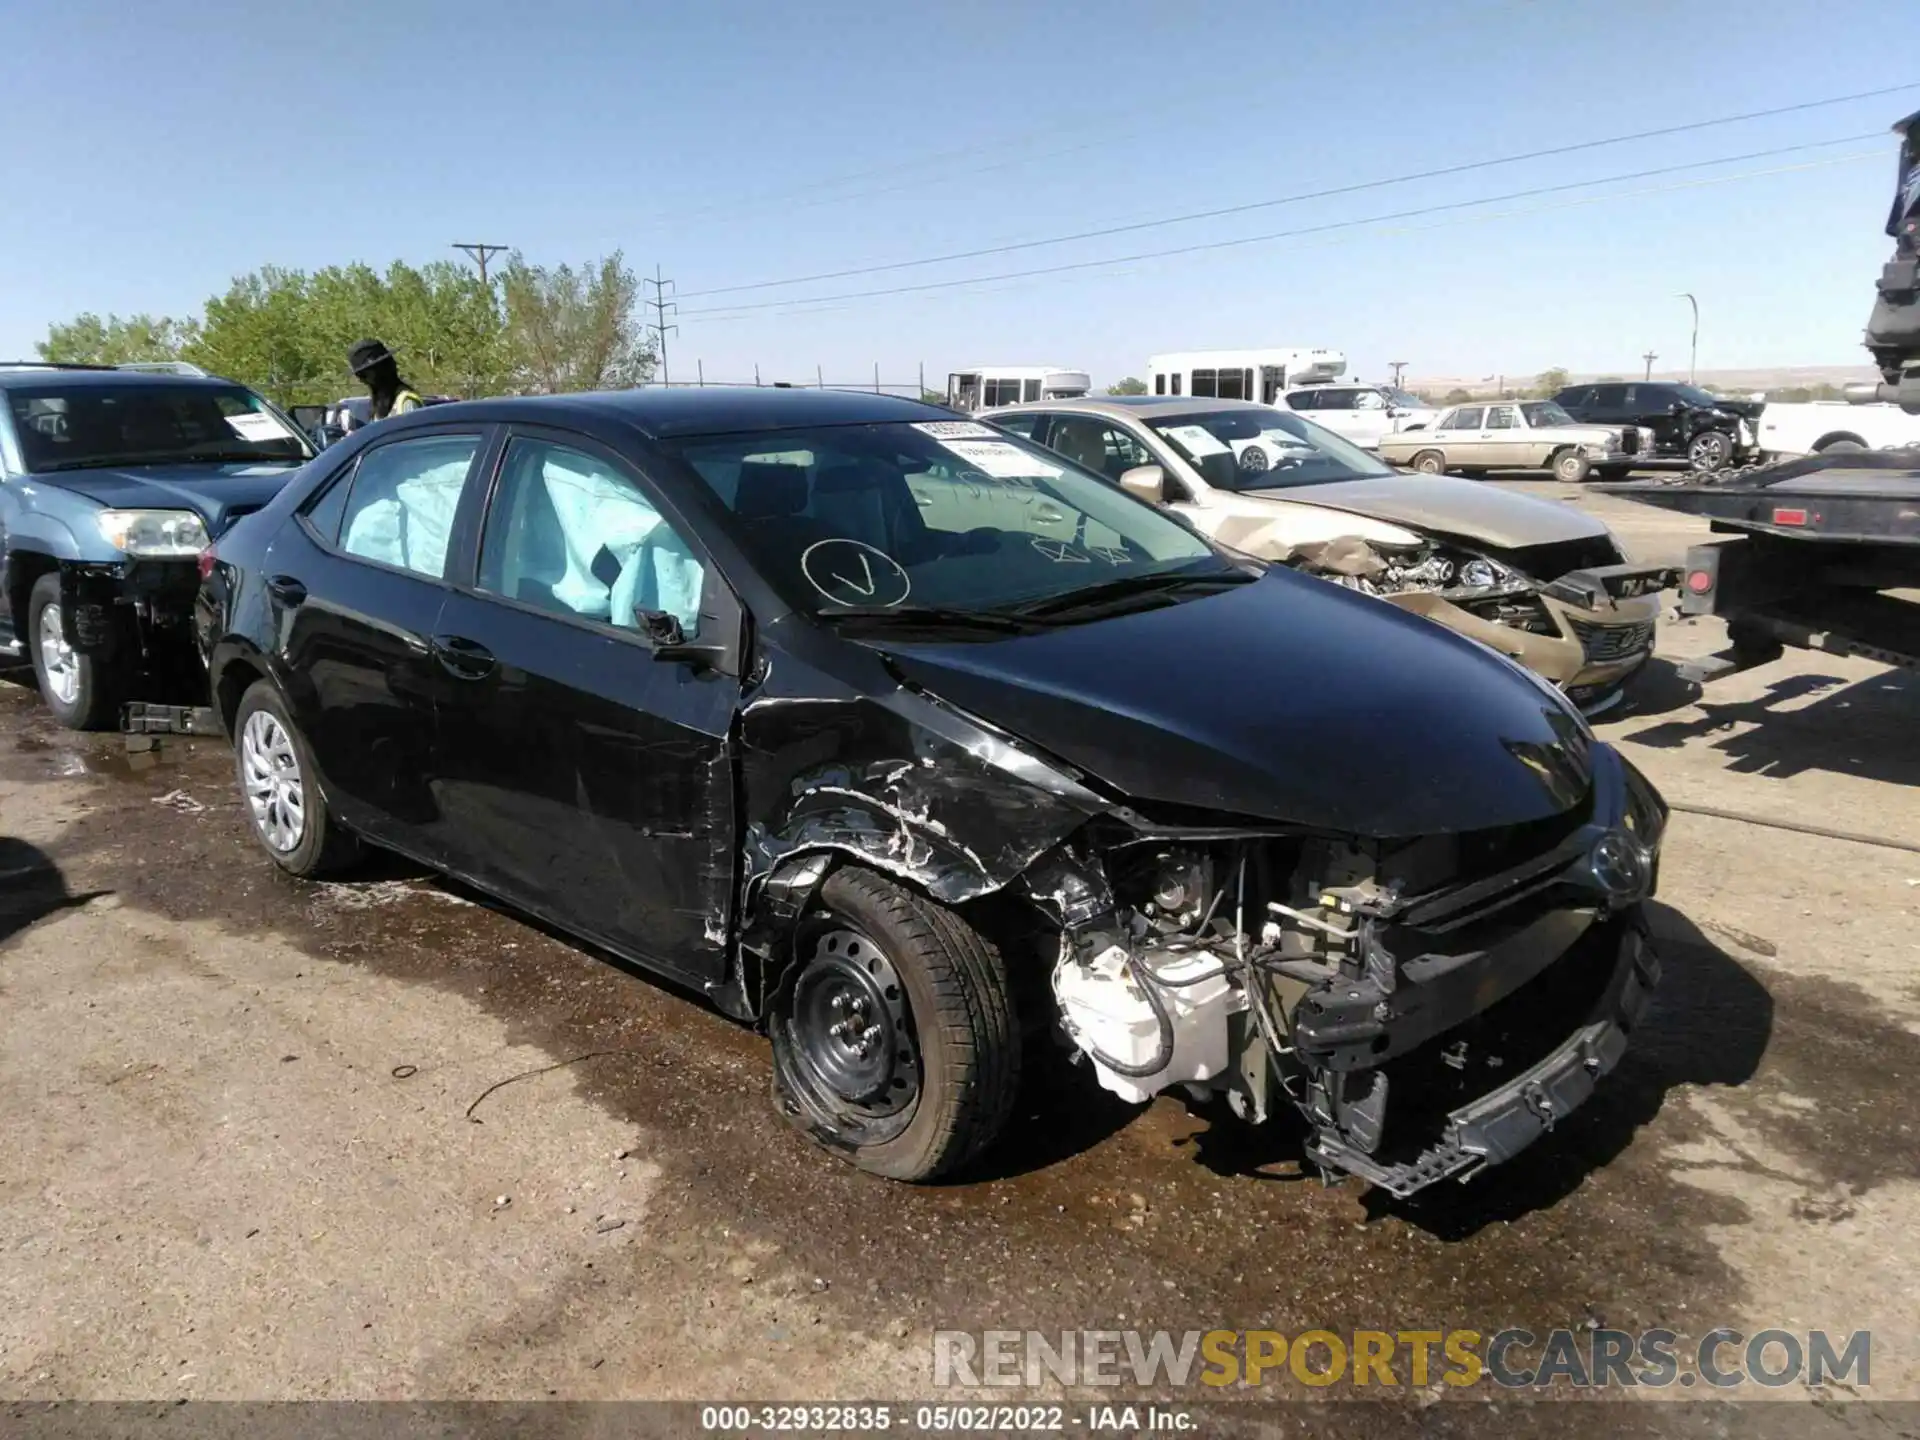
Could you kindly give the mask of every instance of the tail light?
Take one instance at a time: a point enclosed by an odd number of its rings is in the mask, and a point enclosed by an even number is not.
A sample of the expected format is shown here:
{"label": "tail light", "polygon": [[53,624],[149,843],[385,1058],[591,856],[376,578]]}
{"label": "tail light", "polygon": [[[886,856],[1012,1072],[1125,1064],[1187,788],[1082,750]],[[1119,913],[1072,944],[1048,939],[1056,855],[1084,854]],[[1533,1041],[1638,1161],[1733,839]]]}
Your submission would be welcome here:
{"label": "tail light", "polygon": [[199,577],[202,581],[208,580],[213,572],[217,558],[214,544],[209,544],[199,552],[197,559],[197,565]]}
{"label": "tail light", "polygon": [[1713,588],[1714,578],[1708,570],[1691,570],[1686,578],[1687,589],[1694,594],[1705,594]]}

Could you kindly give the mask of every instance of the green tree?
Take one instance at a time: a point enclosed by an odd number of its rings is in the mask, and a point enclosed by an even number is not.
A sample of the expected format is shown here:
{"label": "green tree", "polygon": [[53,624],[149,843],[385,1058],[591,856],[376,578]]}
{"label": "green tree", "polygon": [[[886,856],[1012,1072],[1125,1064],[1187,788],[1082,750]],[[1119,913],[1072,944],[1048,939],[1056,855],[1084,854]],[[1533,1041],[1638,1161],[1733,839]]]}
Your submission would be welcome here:
{"label": "green tree", "polygon": [[1537,398],[1551,398],[1569,385],[1570,375],[1565,368],[1555,367],[1542,372],[1537,376],[1533,393]]}
{"label": "green tree", "polygon": [[543,393],[624,388],[644,383],[652,373],[658,354],[638,315],[639,281],[618,252],[591,265],[546,267],[531,265],[516,251],[502,274],[506,343],[516,390]]}
{"label": "green tree", "polygon": [[1147,383],[1136,377],[1128,376],[1107,387],[1107,394],[1118,396],[1135,396],[1148,394]]}
{"label": "green tree", "polygon": [[1445,405],[1455,405],[1469,401],[1474,398],[1471,392],[1463,388],[1455,387],[1444,396],[1441,403]]}
{"label": "green tree", "polygon": [[124,318],[112,314],[103,319],[89,312],[50,327],[48,338],[35,346],[40,358],[55,363],[105,365],[176,360],[195,337],[195,322],[140,314]]}
{"label": "green tree", "polygon": [[922,389],[920,395],[920,402],[931,405],[946,406],[949,398],[943,393]]}

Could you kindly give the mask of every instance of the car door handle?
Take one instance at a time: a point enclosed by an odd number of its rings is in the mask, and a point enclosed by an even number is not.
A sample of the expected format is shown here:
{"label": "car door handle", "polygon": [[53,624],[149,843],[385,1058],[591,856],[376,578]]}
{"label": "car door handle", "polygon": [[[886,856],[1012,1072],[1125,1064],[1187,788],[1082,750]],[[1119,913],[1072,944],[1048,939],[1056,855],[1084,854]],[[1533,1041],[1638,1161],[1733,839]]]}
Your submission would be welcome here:
{"label": "car door handle", "polygon": [[442,667],[457,678],[475,680],[486,678],[495,669],[496,663],[493,653],[479,642],[460,636],[436,635],[429,641],[429,648]]}
{"label": "car door handle", "polygon": [[265,581],[266,588],[273,597],[288,606],[298,606],[304,602],[308,594],[306,586],[296,577],[281,574],[268,576]]}

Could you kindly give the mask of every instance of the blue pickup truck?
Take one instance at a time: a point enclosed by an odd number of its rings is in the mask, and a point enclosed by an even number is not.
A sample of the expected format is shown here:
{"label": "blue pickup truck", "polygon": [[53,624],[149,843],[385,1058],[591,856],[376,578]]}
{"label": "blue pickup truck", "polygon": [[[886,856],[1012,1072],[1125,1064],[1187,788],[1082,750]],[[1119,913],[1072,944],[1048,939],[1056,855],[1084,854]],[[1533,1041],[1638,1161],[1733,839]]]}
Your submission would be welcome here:
{"label": "blue pickup truck", "polygon": [[315,449],[306,435],[281,412],[252,390],[185,365],[109,367],[0,363],[0,659],[31,660],[47,706],[62,724],[74,729],[108,728],[145,679],[173,665],[198,664],[191,624],[200,554],[239,517],[264,507]]}

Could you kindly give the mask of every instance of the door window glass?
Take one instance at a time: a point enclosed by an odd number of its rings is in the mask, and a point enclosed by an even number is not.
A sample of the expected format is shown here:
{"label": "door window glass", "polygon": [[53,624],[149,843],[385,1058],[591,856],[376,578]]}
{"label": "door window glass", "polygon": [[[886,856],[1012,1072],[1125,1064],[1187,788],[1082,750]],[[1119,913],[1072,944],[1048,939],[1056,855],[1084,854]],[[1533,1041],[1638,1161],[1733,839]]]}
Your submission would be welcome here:
{"label": "door window glass", "polygon": [[991,422],[996,427],[1019,435],[1028,439],[1032,439],[1041,417],[1038,413],[1030,413],[1001,417],[994,417]]}
{"label": "door window glass", "polygon": [[1191,394],[1195,397],[1216,398],[1218,391],[1218,372],[1213,369],[1194,369],[1191,373]]}
{"label": "door window glass", "polygon": [[432,435],[380,445],[364,452],[352,477],[342,517],[339,546],[346,554],[407,570],[434,579],[443,578],[453,521],[467,475],[482,440],[473,435]]}
{"label": "door window glass", "polygon": [[1041,382],[1037,379],[1028,379],[1023,384],[1023,397],[1026,402],[1038,401],[1041,397]]}
{"label": "door window glass", "polygon": [[1457,430],[1477,430],[1481,428],[1485,411],[1481,406],[1456,410],[1445,428]]}
{"label": "door window glass", "polygon": [[1629,387],[1618,385],[1602,385],[1595,387],[1590,402],[1604,409],[1616,409],[1631,401],[1631,391]]}
{"label": "door window glass", "polygon": [[1517,422],[1514,407],[1508,406],[1498,406],[1490,408],[1487,414],[1486,429],[1509,429],[1516,428]]}
{"label": "door window glass", "polygon": [[1048,446],[1085,468],[1117,480],[1128,468],[1155,463],[1153,458],[1139,439],[1124,429],[1082,417],[1057,417],[1049,431]]}
{"label": "door window glass", "polygon": [[1385,408],[1385,398],[1377,391],[1361,391],[1354,394],[1353,399],[1353,408],[1360,410],[1380,410]]}
{"label": "door window glass", "polygon": [[519,437],[509,445],[499,486],[489,510],[481,551],[479,588],[550,612],[632,630],[641,628],[638,616],[651,611],[673,615],[686,636],[696,635],[705,570],[633,479],[596,456],[546,442]]}
{"label": "door window glass", "polygon": [[1289,408],[1296,411],[1309,411],[1317,407],[1317,394],[1312,390],[1300,390],[1289,393],[1285,400]]}

